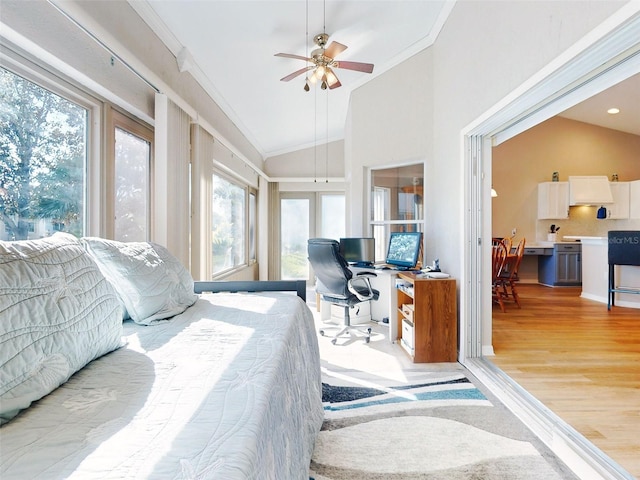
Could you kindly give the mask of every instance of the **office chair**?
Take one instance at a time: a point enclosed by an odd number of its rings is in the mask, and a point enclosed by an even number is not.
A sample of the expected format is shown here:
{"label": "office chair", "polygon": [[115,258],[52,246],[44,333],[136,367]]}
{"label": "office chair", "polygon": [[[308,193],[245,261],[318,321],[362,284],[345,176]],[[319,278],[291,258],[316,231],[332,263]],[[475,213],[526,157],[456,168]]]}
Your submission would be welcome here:
{"label": "office chair", "polygon": [[[371,328],[364,326],[351,326],[349,308],[361,302],[379,299],[379,292],[371,287],[369,276],[376,276],[373,272],[365,272],[354,277],[346,261],[339,252],[339,244],[336,240],[320,238],[308,240],[308,250],[309,260],[318,280],[316,290],[322,297],[322,299],[332,304],[342,306],[344,310],[344,322],[342,327],[331,341],[335,345],[339,337],[354,330],[365,329],[366,333],[365,342],[369,344]],[[324,329],[320,329],[319,333],[324,336]]]}

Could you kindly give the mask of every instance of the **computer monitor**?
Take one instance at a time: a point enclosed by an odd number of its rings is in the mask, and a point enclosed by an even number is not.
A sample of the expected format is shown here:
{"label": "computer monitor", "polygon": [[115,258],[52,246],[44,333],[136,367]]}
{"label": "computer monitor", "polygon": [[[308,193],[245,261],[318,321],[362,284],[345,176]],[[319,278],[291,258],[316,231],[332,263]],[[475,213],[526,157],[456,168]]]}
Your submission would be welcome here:
{"label": "computer monitor", "polygon": [[396,266],[402,269],[410,269],[415,268],[418,260],[421,246],[422,232],[391,232],[386,259],[387,264]]}
{"label": "computer monitor", "polygon": [[341,238],[339,244],[339,250],[341,254],[347,262],[356,266],[360,266],[365,267],[372,266],[375,261],[375,242],[374,238],[351,237],[353,238]]}

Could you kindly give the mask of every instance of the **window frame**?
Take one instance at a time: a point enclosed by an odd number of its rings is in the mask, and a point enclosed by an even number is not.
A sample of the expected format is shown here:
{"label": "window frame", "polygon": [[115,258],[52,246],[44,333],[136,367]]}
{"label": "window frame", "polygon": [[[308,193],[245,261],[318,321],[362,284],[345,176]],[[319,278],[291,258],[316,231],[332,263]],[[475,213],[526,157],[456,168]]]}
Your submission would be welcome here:
{"label": "window frame", "polygon": [[[246,248],[248,265],[251,266],[257,264],[258,260],[259,233],[258,223],[259,201],[258,190],[251,186],[247,186],[247,208],[246,237],[247,243]],[[251,210],[251,198],[254,197],[253,212]],[[254,224],[252,229],[252,220]],[[251,248],[253,242],[253,249]]]}
{"label": "window frame", "polygon": [[[369,168],[367,178],[367,225],[369,234],[378,240],[375,230],[382,230],[385,242],[376,241],[376,262],[384,261],[386,256],[388,243],[391,231],[403,231],[399,229],[415,226],[416,230],[423,233],[423,248],[425,241],[424,235],[425,229],[425,209],[422,207],[422,214],[421,218],[408,219],[385,219],[380,220],[374,218],[374,196],[376,189],[383,193],[387,200],[383,205],[385,212],[391,218],[391,211],[395,200],[392,196],[392,187],[381,185],[374,185],[373,179],[375,172],[382,170],[392,170],[407,167],[415,167],[422,166],[422,185],[424,185],[425,173],[425,162],[416,161],[397,165],[387,165]],[[396,204],[396,211],[400,207]],[[403,187],[395,186],[399,189]],[[424,200],[424,192],[422,197]]]}

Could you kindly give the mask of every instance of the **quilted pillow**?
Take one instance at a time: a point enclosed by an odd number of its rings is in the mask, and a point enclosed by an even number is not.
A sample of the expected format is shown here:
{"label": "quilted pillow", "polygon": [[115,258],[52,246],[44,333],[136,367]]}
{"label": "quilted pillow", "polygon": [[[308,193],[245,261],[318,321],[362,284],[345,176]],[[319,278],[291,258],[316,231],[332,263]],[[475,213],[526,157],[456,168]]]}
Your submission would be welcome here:
{"label": "quilted pillow", "polygon": [[92,237],[86,237],[81,240],[89,254],[93,256],[104,275],[111,282],[121,299],[129,315],[136,323],[148,325],[158,320],[168,318],[181,313],[197,300],[192,277],[179,261],[165,248],[152,242],[121,242]]}
{"label": "quilted pillow", "polygon": [[0,242],[0,424],[7,422],[34,401],[46,395],[68,380],[70,376],[91,361],[119,347],[122,335],[121,308],[115,292],[76,237],[68,234],[57,233],[51,237],[32,241]]}

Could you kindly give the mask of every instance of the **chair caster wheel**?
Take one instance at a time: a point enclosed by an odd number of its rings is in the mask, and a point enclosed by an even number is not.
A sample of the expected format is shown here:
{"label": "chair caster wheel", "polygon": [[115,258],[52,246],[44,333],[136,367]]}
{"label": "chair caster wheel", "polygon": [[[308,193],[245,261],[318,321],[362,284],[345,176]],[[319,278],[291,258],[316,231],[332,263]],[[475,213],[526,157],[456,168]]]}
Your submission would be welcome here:
{"label": "chair caster wheel", "polygon": [[324,330],[319,330],[319,334],[322,336],[324,336],[325,332],[324,334]]}
{"label": "chair caster wheel", "polygon": [[366,337],[365,342],[365,343],[369,344],[370,342],[370,337]]}
{"label": "chair caster wheel", "polygon": [[371,328],[367,328],[367,333],[370,334],[371,334],[372,330]]}
{"label": "chair caster wheel", "polygon": [[337,339],[332,339],[331,342],[334,346],[335,345],[337,341]]}

